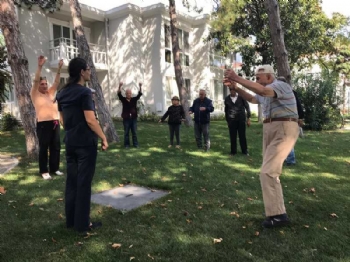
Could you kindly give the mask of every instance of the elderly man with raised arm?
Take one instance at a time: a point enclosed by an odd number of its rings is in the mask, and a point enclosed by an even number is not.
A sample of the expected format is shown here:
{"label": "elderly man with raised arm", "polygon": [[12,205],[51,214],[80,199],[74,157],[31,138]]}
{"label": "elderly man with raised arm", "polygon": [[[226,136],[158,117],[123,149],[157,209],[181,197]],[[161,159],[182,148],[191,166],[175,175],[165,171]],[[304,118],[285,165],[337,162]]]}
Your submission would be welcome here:
{"label": "elderly man with raised arm", "polygon": [[296,101],[291,86],[287,83],[276,80],[274,69],[269,65],[262,65],[257,68],[256,73],[256,82],[249,81],[239,76],[232,70],[226,70],[224,80],[224,84],[228,86],[233,82],[237,82],[257,95],[252,95],[236,86],[235,87],[238,94],[251,103],[262,104],[263,108],[263,114],[266,118],[263,122],[263,161],[260,173],[260,179],[262,190],[266,218],[262,225],[267,228],[278,226],[288,225],[289,221],[284,203],[283,193],[280,178],[284,161],[293,147],[297,139],[299,130],[298,121],[298,117]]}

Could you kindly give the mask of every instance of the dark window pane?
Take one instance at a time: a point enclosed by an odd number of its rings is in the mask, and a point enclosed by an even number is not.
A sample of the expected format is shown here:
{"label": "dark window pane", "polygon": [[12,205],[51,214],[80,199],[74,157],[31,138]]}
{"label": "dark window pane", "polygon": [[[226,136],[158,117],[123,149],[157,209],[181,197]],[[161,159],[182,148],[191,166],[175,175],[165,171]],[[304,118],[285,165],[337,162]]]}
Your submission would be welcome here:
{"label": "dark window pane", "polygon": [[185,55],[185,65],[188,66],[190,65],[189,59],[189,55]]}
{"label": "dark window pane", "polygon": [[170,48],[170,41],[171,37],[170,30],[170,26],[166,25],[164,25],[164,29],[165,41],[165,47]]}
{"label": "dark window pane", "polygon": [[187,52],[189,49],[189,33],[188,32],[184,32],[184,48]]}
{"label": "dark window pane", "polygon": [[61,26],[53,24],[53,34],[54,46],[59,46],[60,42],[60,39],[62,35],[61,34]]}
{"label": "dark window pane", "polygon": [[183,55],[181,52],[179,56],[180,60],[180,64],[183,66],[184,64],[184,60]]}
{"label": "dark window pane", "polygon": [[171,51],[167,49],[165,51],[165,61],[169,63],[171,63]]}

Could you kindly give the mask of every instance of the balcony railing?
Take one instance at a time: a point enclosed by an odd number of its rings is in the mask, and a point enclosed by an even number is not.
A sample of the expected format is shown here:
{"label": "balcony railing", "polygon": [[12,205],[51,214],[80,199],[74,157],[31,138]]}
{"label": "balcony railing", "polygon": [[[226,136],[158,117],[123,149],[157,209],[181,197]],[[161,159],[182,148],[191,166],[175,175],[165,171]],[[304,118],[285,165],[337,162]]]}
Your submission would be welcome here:
{"label": "balcony railing", "polygon": [[[68,38],[58,38],[50,41],[50,49],[51,61],[57,61],[61,59],[65,59],[70,60],[78,56],[79,53],[76,40],[72,40]],[[107,59],[106,50],[105,46],[89,43],[90,50],[94,64],[107,65]]]}

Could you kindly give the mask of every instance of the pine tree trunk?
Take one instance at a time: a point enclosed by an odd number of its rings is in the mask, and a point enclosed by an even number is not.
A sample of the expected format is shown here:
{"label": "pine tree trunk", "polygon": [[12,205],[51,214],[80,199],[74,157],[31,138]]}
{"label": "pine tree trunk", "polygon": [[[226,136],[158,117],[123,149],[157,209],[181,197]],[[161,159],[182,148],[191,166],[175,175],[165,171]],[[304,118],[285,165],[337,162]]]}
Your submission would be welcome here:
{"label": "pine tree trunk", "polygon": [[81,9],[78,0],[70,0],[70,8],[72,16],[73,24],[75,33],[80,57],[86,60],[91,69],[91,78],[90,82],[92,87],[96,90],[97,110],[99,118],[100,123],[105,134],[109,143],[114,141],[119,142],[119,138],[117,134],[116,130],[106,103],[102,91],[102,89],[99,83],[95,67],[92,58],[89,46],[84,33],[84,29],[82,23]]}
{"label": "pine tree trunk", "polygon": [[11,72],[13,77],[20,114],[25,134],[27,154],[30,159],[38,159],[38,139],[36,133],[36,117],[35,110],[31,101],[30,95],[30,91],[32,84],[28,66],[28,60],[25,55],[19,30],[19,26],[17,18],[14,4],[12,0],[0,0],[0,24],[5,40],[8,56],[8,61],[11,68]]}
{"label": "pine tree trunk", "polygon": [[288,59],[288,55],[287,51],[285,47],[284,38],[284,34],[282,29],[280,17],[279,6],[277,0],[265,0],[264,4],[268,14],[269,20],[269,24],[271,35],[273,46],[273,51],[277,67],[278,75],[285,77],[289,84],[291,80],[291,76],[290,69]]}
{"label": "pine tree trunk", "polygon": [[184,82],[180,60],[180,51],[178,39],[177,28],[177,20],[175,0],[169,0],[169,11],[170,21],[171,33],[172,45],[172,49],[174,64],[176,82],[178,87],[181,103],[184,109],[185,114],[186,118],[185,123],[188,126],[192,126],[192,119],[189,113],[189,100],[188,102],[189,94],[189,90],[184,86]]}

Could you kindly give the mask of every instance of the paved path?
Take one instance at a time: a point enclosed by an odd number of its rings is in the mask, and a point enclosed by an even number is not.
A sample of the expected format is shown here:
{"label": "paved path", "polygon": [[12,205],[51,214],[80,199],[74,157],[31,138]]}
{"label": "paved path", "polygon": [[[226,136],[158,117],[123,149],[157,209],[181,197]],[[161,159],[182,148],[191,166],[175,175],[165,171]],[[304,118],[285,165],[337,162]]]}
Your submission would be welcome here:
{"label": "paved path", "polygon": [[6,155],[0,153],[0,176],[5,174],[7,172],[13,168],[18,165],[18,159],[10,156]]}

